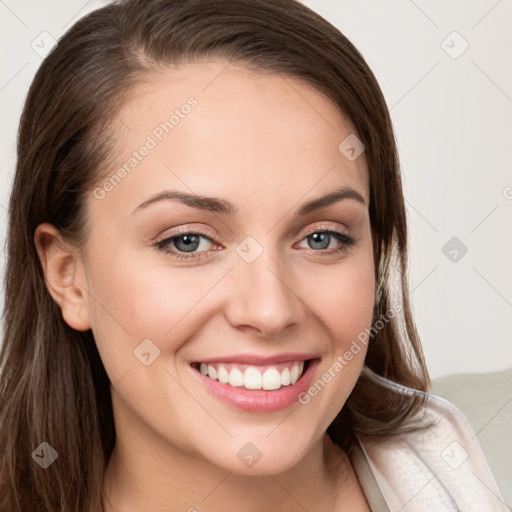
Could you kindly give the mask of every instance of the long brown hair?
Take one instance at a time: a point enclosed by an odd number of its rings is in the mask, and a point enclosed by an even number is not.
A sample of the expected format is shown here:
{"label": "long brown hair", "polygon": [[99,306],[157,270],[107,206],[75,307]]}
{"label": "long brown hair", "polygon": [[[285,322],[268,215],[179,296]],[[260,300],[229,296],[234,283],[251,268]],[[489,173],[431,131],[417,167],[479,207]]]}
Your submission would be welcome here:
{"label": "long brown hair", "polygon": [[[375,244],[376,275],[379,285],[375,304],[374,323],[388,314],[397,300],[400,312],[385,320],[370,338],[365,367],[349,399],[327,432],[337,443],[350,451],[355,434],[392,435],[405,426],[404,420],[420,409],[423,394],[404,394],[384,384],[380,376],[418,390],[428,390],[429,378],[409,306],[407,276],[407,227],[398,158],[389,114],[379,85],[360,53],[333,25],[295,0],[123,0],[92,12],[73,25],[41,65],[31,85],[20,121],[17,151],[17,166],[10,200],[5,283],[4,334],[0,357],[0,509],[6,511],[99,512],[102,508],[102,486],[104,471],[116,442],[109,383],[91,331],[80,332],[68,327],[47,289],[34,241],[35,227],[46,221],[57,227],[65,239],[82,249],[87,239],[86,196],[101,179],[101,169],[106,170],[112,143],[108,127],[134,85],[143,81],[147,71],[170,64],[205,59],[224,59],[262,72],[271,71],[299,79],[327,95],[350,120],[364,145],[370,179],[370,218]],[[43,471],[30,455],[44,441],[59,453],[57,461]]]}

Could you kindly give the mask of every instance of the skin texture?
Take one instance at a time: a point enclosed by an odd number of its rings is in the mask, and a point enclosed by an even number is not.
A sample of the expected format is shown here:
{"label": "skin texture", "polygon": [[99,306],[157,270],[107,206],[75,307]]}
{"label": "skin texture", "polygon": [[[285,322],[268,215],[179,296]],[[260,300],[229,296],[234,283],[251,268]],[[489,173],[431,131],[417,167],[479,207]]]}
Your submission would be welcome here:
{"label": "skin texture", "polygon": [[[50,223],[38,226],[35,238],[51,295],[61,307],[64,320],[77,331],[91,328],[110,381],[118,441],[104,481],[109,511],[221,511],[300,510],[321,511],[350,506],[350,510],[370,510],[347,458],[324,432],[343,406],[360,373],[365,357],[364,347],[306,406],[297,402],[286,409],[269,413],[243,412],[219,400],[201,385],[189,362],[235,354],[275,355],[285,352],[315,353],[321,359],[312,382],[320,378],[371,323],[375,289],[372,235],[368,212],[369,182],[364,153],[352,162],[337,147],[354,128],[324,94],[287,76],[259,73],[220,61],[183,64],[151,75],[129,95],[114,124],[116,140],[107,179],[140,148],[158,125],[194,96],[198,104],[167,133],[147,155],[100,200],[91,192],[87,198],[90,234],[83,254],[64,242]],[[174,199],[160,201],[131,213],[153,194],[172,189],[226,199],[237,207],[233,215],[199,210]],[[154,246],[156,241],[177,234],[177,228],[205,233],[195,253],[206,257],[181,260]],[[353,187],[364,199],[365,205],[347,198],[303,217],[294,213],[305,202],[342,188]],[[306,234],[328,230],[348,231],[356,242],[346,247],[332,236],[327,249],[317,247]],[[133,352],[147,338],[160,349],[160,355],[146,367]],[[250,235],[264,251],[250,264],[235,249]],[[250,468],[241,463],[236,453],[249,441],[261,452],[261,459]],[[183,244],[167,246],[178,253]]]}

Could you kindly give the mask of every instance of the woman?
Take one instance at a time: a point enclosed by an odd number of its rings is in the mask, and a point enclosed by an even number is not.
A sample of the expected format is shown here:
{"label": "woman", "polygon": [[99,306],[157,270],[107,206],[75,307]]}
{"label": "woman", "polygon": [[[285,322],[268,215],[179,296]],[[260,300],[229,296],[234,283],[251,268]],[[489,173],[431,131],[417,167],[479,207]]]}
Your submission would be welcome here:
{"label": "woman", "polygon": [[10,201],[4,342],[1,355],[1,509],[12,511],[116,511],[405,510],[507,510],[478,443],[462,414],[453,405],[428,393],[429,377],[409,306],[406,275],[407,237],[404,202],[391,122],[379,86],[360,54],[337,29],[295,0],[125,0],[97,10],[75,24],[44,61],[31,86],[20,124],[17,168]]}

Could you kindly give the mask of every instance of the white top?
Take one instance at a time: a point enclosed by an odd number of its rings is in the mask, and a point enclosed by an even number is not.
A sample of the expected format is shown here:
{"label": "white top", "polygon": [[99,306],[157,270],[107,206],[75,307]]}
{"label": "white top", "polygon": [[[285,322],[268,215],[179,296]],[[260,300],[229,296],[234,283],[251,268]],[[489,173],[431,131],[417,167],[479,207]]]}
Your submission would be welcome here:
{"label": "white top", "polygon": [[395,383],[374,374],[384,385],[392,387],[403,393],[420,393],[428,396],[423,423],[427,425],[434,419],[436,424],[428,428],[385,438],[357,435],[360,445],[355,447],[353,458],[354,468],[373,512],[509,512],[474,431],[466,418],[457,407],[445,399],[429,393],[420,392]]}

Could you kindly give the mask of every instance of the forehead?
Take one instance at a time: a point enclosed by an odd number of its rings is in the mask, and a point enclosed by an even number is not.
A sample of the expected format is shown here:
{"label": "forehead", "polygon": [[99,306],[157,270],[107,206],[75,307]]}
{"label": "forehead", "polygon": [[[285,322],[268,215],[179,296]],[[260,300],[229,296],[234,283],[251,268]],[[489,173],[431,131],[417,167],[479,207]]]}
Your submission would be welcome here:
{"label": "forehead", "polygon": [[198,193],[243,199],[246,203],[274,193],[296,201],[309,192],[313,195],[344,186],[354,186],[368,200],[368,176],[364,154],[351,162],[339,148],[341,142],[354,133],[353,125],[331,100],[313,87],[289,76],[259,72],[222,61],[183,63],[144,75],[142,82],[131,90],[114,121],[115,144],[111,165],[104,176],[111,176],[124,166],[122,181],[109,196],[124,200],[128,206],[137,198],[157,192],[159,187],[177,188]]}

